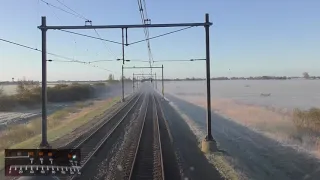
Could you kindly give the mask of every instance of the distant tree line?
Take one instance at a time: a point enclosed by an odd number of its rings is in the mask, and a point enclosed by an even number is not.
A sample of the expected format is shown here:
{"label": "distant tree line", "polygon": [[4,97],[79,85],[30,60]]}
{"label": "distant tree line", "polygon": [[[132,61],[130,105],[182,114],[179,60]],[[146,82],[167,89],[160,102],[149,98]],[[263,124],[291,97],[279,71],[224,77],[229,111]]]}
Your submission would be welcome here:
{"label": "distant tree line", "polygon": [[[209,79],[213,80],[286,80],[303,78],[306,79],[320,79],[320,76],[310,76],[309,73],[305,72],[304,72],[302,77],[292,76],[291,77],[285,76],[258,76],[252,77],[254,76],[246,77],[213,77]],[[164,79],[164,81],[194,81],[205,80],[205,78],[197,78],[191,77],[193,78],[185,78],[179,79],[181,78],[168,79]]]}
{"label": "distant tree line", "polygon": [[213,80],[281,80],[292,79],[292,77],[282,76],[258,76],[256,77],[234,77],[228,78],[229,77],[224,77],[210,78]]}
{"label": "distant tree line", "polygon": [[[213,77],[209,79],[214,80],[282,80],[291,79],[294,77],[290,77],[282,76],[284,77],[268,76],[260,76],[258,77]],[[164,79],[164,81],[200,81],[207,80],[204,78],[185,78],[183,79],[177,78],[173,79]]]}
{"label": "distant tree line", "polygon": [[[260,76],[240,77],[215,77],[209,78],[212,80],[286,80],[303,78],[306,79],[320,79],[320,76],[310,76],[308,72],[302,72],[302,77],[294,76]],[[117,83],[121,82],[121,76],[119,80],[115,79],[113,74],[109,74],[107,80],[93,81],[71,81],[63,80],[47,82],[50,83],[68,84],[75,83],[103,83],[107,82],[112,83]],[[0,85],[16,84],[20,84],[18,83],[23,82],[30,85],[34,84],[38,84],[41,82],[37,81],[19,80],[15,82],[13,81],[4,81],[0,82]],[[201,81],[206,79],[204,78],[200,78],[190,77],[192,78],[186,77],[188,78],[184,78],[164,79],[164,81]],[[132,81],[132,79],[124,76],[123,75],[124,81]],[[161,81],[163,79],[159,78],[155,80],[157,81]]]}
{"label": "distant tree line", "polygon": [[[48,102],[68,102],[85,100],[91,98],[97,97],[100,93],[104,93],[108,90],[108,86],[104,83],[85,84],[75,83],[70,84],[58,84],[53,87],[47,87],[47,98]],[[12,95],[7,95],[0,91],[0,110],[11,110],[17,107],[21,106],[28,107],[32,107],[41,103],[42,95],[41,87],[38,82],[28,81],[18,81],[17,89],[16,90],[16,94]]]}

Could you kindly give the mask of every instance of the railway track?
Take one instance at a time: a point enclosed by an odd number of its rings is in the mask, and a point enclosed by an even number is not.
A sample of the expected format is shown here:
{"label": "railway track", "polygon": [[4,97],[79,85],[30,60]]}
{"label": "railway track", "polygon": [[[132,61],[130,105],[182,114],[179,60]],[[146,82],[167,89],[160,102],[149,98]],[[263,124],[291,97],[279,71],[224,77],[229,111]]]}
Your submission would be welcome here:
{"label": "railway track", "polygon": [[114,114],[101,124],[101,123],[91,127],[91,131],[90,129],[87,133],[84,133],[72,141],[67,143],[60,147],[57,148],[59,149],[76,149],[78,146],[89,138],[101,128],[104,126],[108,125],[113,119],[121,119],[122,114],[130,109],[132,105],[135,105],[132,103],[136,103],[137,99],[143,94],[139,93],[132,96],[126,103],[126,104],[111,114]]}
{"label": "railway track", "polygon": [[[123,122],[133,118],[133,119],[137,124],[132,137],[130,137],[130,145],[128,149],[124,150],[124,154],[122,163],[118,162],[118,164],[122,164],[123,170],[117,172],[121,175],[114,179],[137,180],[135,179],[144,180],[164,180],[165,176],[170,177],[176,177],[180,179],[178,169],[171,165],[175,160],[174,154],[169,156],[171,148],[168,131],[164,124],[164,119],[162,110],[156,94],[153,92],[141,92],[133,96],[123,107],[118,110],[107,120],[92,128],[93,130],[80,136],[76,139],[60,149],[81,149],[81,170],[83,173],[84,177],[74,176],[64,177],[60,177],[60,180],[86,179],[94,176],[92,171],[98,162],[97,159],[101,158],[105,154],[100,152],[107,152],[111,144],[118,141],[112,137],[117,137],[120,132]],[[138,107],[140,114],[134,118],[134,115]],[[166,158],[170,157],[170,161],[164,160],[163,153]],[[169,173],[174,171],[178,173]]]}
{"label": "railway track", "polygon": [[[127,105],[117,112],[114,116],[104,123],[98,128],[88,136],[84,139],[83,139],[74,146],[73,149],[80,149],[81,151],[81,158],[82,156],[81,164],[81,168],[80,170],[84,169],[91,158],[96,154],[99,149],[112,134],[123,121],[131,112],[136,106],[142,102],[144,94],[140,93],[130,101]],[[65,179],[71,180],[76,179],[76,176],[72,176]]]}
{"label": "railway track", "polygon": [[160,136],[162,152],[164,159],[163,157],[164,175],[166,177],[170,177],[170,179],[184,179],[182,178],[185,174],[182,173],[183,171],[182,163],[177,159],[179,159],[179,155],[177,154],[172,135],[170,131],[170,129],[161,106],[159,94],[157,99],[157,97],[155,97],[155,101],[157,110],[159,125]]}
{"label": "railway track", "polygon": [[153,179],[156,180],[164,180],[164,174],[162,153],[159,127],[158,116],[155,100],[154,94],[149,94],[148,103],[147,109],[144,117],[143,122],[139,136],[138,142],[136,146],[134,155],[132,165],[128,179],[133,180],[139,179],[140,180],[146,179],[147,180]]}
{"label": "railway track", "polygon": [[[119,109],[107,120],[100,124],[91,128],[92,129],[76,138],[75,140],[68,143],[61,147],[58,147],[58,149],[81,149],[81,158],[82,156],[81,164],[81,168],[80,170],[84,168],[86,164],[90,159],[98,150],[100,146],[104,143],[113,132],[126,117],[133,108],[137,106],[137,104],[143,100],[143,93],[138,93],[132,96],[127,103]],[[71,176],[67,177],[61,177],[60,180],[70,180],[75,179],[76,176]],[[19,177],[6,177],[5,180],[15,180],[19,179]]]}

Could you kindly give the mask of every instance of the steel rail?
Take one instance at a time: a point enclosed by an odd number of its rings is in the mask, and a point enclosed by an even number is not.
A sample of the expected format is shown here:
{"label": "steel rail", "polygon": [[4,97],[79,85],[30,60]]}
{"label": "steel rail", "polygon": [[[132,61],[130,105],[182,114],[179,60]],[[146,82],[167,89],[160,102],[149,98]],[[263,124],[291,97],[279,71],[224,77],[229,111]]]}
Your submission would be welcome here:
{"label": "steel rail", "polygon": [[152,96],[153,97],[154,103],[155,118],[157,135],[158,136],[157,139],[158,142],[157,143],[159,146],[159,157],[158,157],[160,161],[161,171],[161,175],[163,180],[165,179],[164,170],[163,158],[162,149],[161,136],[160,132],[159,119],[157,105],[156,101],[157,101],[154,92]]}
{"label": "steel rail", "polygon": [[[138,179],[144,178],[151,179],[163,180],[164,178],[163,165],[162,156],[159,127],[157,122],[158,118],[153,118],[157,115],[156,111],[155,100],[152,94],[148,95],[151,96],[148,101],[148,105],[143,122],[140,133],[139,138],[136,149],[129,177],[130,180],[138,177]],[[153,165],[152,169],[152,173],[149,172],[148,176],[152,175],[154,177],[146,177],[145,173],[151,169],[145,170],[147,169],[140,170],[142,169],[136,169],[146,164],[142,161],[150,162],[151,158],[149,157],[152,156]],[[144,138],[152,138],[152,143],[150,148],[144,147],[142,143],[146,143]],[[151,130],[146,128],[152,128],[153,135],[147,134],[146,136],[143,136],[146,130]],[[152,121],[152,127],[146,127],[147,121]],[[151,156],[150,149],[153,151]],[[161,173],[158,172],[160,168]],[[153,113],[151,114],[148,116],[149,113]],[[150,117],[151,119],[146,120]],[[140,158],[137,156],[142,156]]]}
{"label": "steel rail", "polygon": [[[138,98],[137,99],[130,109],[129,111],[135,106],[142,94],[143,93],[138,93],[131,96],[129,101],[127,101],[127,103],[115,111],[112,116],[107,119],[109,120],[107,120],[101,124],[98,128],[95,126],[91,127],[89,131],[93,129],[93,128],[97,128],[97,129],[91,132],[86,138],[82,139],[80,137],[88,133],[81,134],[78,138],[77,138],[73,141],[69,142],[66,144],[57,148],[58,149],[65,149],[72,144],[76,142],[80,139],[82,140],[76,145],[72,145],[74,146],[69,148],[72,149],[76,149],[81,146],[84,142],[88,140],[99,130],[105,126],[123,110],[136,98]],[[21,177],[11,177],[13,178],[9,178],[6,180],[17,180]],[[77,176],[72,176],[71,179],[73,179]],[[69,177],[60,177],[63,179],[67,178]]]}
{"label": "steel rail", "polygon": [[[106,121],[99,125],[98,129],[97,126],[93,126],[89,131],[93,129],[94,128],[96,128],[97,129],[89,133],[90,134],[83,139],[79,137],[82,137],[80,136],[87,134],[85,133],[81,135],[75,140],[67,143],[67,144],[57,148],[60,149],[67,149],[65,148],[75,149],[81,145],[81,143],[85,142],[88,139],[100,129],[108,123],[114,118],[130,104],[135,98],[139,98],[141,95],[141,93],[139,94],[140,93],[133,95],[127,103],[125,103],[125,105],[116,110],[111,117],[109,117]],[[71,145],[69,144],[74,144],[76,143],[78,145]],[[81,140],[81,141],[77,143],[77,140]],[[68,147],[68,146],[72,146],[73,147]]]}
{"label": "steel rail", "polygon": [[[96,154],[96,153],[105,142],[113,133],[117,128],[123,121],[123,120],[127,118],[127,116],[138,103],[138,102],[143,95],[141,93],[133,104],[130,108],[120,120],[118,121],[117,122],[106,136],[105,136],[94,146],[92,151],[88,152],[85,158],[83,159],[82,159],[80,171],[81,170],[86,166],[87,162],[88,163],[92,156]],[[103,128],[108,123],[104,123],[100,128],[96,130],[88,137],[77,145],[74,149],[80,148],[82,145],[94,136],[95,136],[96,132],[97,132]],[[72,180],[78,176],[73,176],[68,179]],[[109,119],[112,120],[113,118]],[[110,122],[109,120],[108,122]]]}
{"label": "steel rail", "polygon": [[132,178],[133,168],[134,170],[134,164],[135,164],[138,152],[139,146],[141,139],[144,128],[145,122],[147,115],[148,108],[149,104],[149,99],[148,97],[146,108],[143,119],[143,123],[139,134],[138,142],[137,144],[138,144],[135,151],[134,157],[130,171],[129,178],[129,180]]}

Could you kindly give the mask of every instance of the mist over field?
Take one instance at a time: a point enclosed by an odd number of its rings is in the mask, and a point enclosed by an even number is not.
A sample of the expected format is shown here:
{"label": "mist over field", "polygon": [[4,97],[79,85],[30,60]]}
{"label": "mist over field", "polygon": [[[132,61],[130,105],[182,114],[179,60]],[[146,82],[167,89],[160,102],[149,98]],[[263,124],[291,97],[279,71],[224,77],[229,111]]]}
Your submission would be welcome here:
{"label": "mist over field", "polygon": [[[211,95],[212,99],[231,99],[240,103],[270,107],[290,109],[297,108],[302,108],[304,109],[314,107],[320,107],[320,91],[317,90],[320,88],[320,81],[316,80],[234,80],[230,81],[226,80],[227,81],[211,81]],[[206,97],[206,81],[181,81],[177,82],[174,82],[165,82],[165,92],[177,95],[181,95],[192,98],[195,97],[202,98]],[[270,94],[270,97],[262,97],[261,94]]]}
{"label": "mist over field", "polygon": [[[17,89],[18,85],[16,84],[6,84],[4,85],[0,85],[0,88],[2,88],[4,94],[9,95],[13,95],[17,93]],[[71,83],[49,83],[51,82],[47,83],[47,87],[53,87],[58,84],[73,84]],[[82,84],[93,84],[95,83],[91,83],[87,82],[89,83],[79,83]],[[41,82],[39,85],[41,86]]]}
{"label": "mist over field", "polygon": [[[67,107],[75,107],[73,106],[79,107],[86,106],[93,101],[106,99],[122,95],[121,94],[121,83],[116,83],[114,84],[108,84],[104,85],[103,84],[104,88],[98,87],[94,89],[94,94],[92,97],[74,101],[64,101],[48,102],[48,114],[50,114]],[[42,111],[41,110],[41,102],[40,102],[32,106],[20,106],[14,107],[10,109],[0,109],[0,133],[1,135],[1,130],[5,129],[9,124],[16,124],[25,123],[30,120],[32,120],[37,117],[41,116]],[[2,85],[3,94],[9,96],[17,94],[17,89],[18,85]],[[132,93],[132,87],[131,83],[125,83],[125,95]],[[48,83],[48,87],[54,87],[58,83]],[[63,97],[60,94],[59,97]],[[8,105],[3,104],[7,107]]]}
{"label": "mist over field", "polygon": [[[211,81],[211,94],[212,108],[214,112],[233,121],[238,123],[279,142],[283,143],[283,145],[292,146],[293,148],[305,151],[314,155],[320,158],[320,149],[319,130],[314,131],[305,127],[301,128],[295,120],[297,117],[297,112],[301,113],[312,108],[320,108],[320,93],[318,90],[320,87],[320,81],[314,80],[233,80],[231,81]],[[199,106],[206,108],[206,81],[174,81],[165,83],[165,93],[170,94]],[[314,119],[320,120],[318,116]]]}

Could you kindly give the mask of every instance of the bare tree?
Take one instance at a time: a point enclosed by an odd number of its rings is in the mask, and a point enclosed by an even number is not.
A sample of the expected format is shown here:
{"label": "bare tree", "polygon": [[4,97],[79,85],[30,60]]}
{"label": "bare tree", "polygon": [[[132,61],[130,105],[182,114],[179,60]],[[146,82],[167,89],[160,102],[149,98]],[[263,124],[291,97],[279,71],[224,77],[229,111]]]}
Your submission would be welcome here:
{"label": "bare tree", "polygon": [[303,76],[305,79],[309,79],[310,77],[309,73],[307,72],[303,72]]}

